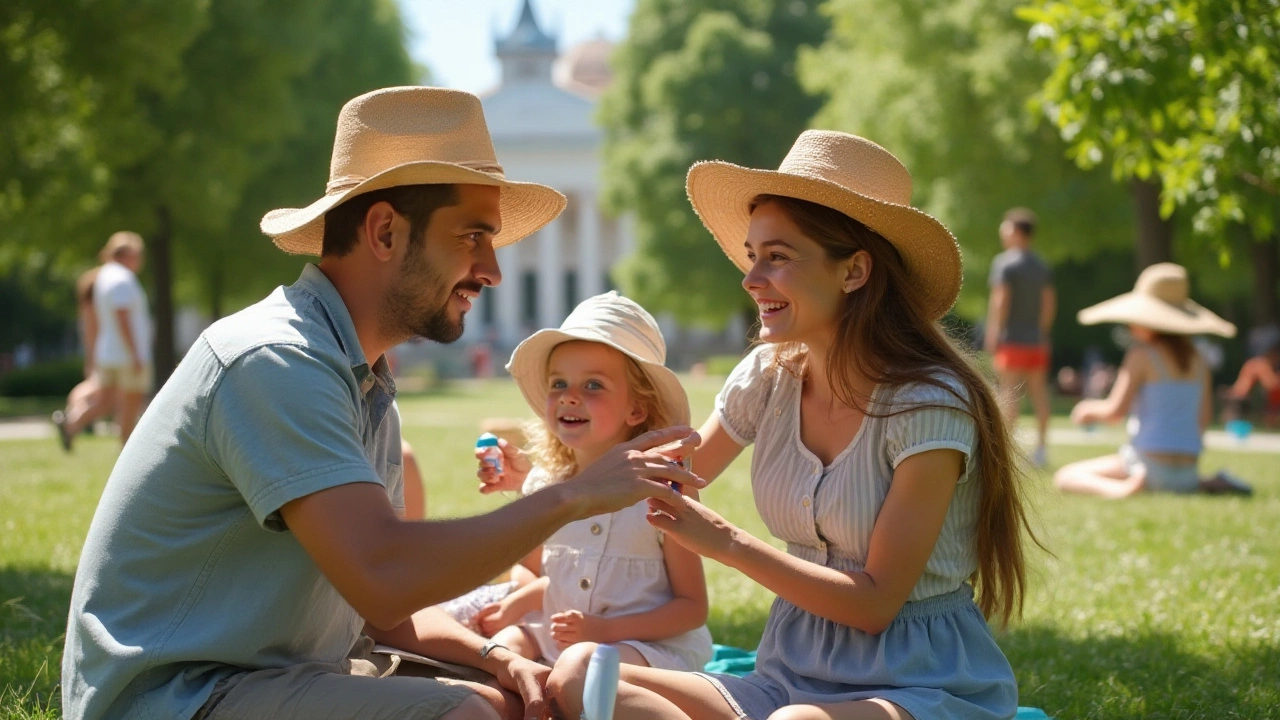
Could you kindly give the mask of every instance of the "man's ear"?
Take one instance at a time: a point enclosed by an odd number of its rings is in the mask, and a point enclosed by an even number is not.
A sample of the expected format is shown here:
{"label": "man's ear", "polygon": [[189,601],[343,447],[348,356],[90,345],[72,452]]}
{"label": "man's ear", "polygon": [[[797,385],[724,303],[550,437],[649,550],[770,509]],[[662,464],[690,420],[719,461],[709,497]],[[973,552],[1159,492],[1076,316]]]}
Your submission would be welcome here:
{"label": "man's ear", "polygon": [[366,213],[360,232],[359,241],[367,246],[375,258],[383,261],[390,260],[394,253],[396,234],[401,225],[407,225],[407,220],[397,213],[388,201],[380,201],[372,205]]}
{"label": "man's ear", "polygon": [[859,250],[843,262],[845,273],[842,283],[842,288],[845,294],[851,293],[865,285],[869,278],[872,268],[872,258],[866,250]]}

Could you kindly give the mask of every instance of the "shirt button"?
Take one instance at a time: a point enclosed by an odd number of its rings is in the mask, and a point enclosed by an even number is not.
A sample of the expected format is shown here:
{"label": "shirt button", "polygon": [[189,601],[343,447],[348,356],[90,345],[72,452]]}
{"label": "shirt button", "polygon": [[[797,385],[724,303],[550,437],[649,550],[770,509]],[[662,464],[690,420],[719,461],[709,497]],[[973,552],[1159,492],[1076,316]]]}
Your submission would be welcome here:
{"label": "shirt button", "polygon": [[590,527],[590,531],[592,535],[600,535],[602,531],[601,525],[597,523],[593,523]]}
{"label": "shirt button", "polygon": [[580,588],[585,591],[590,589],[591,585],[591,580],[588,578],[582,578],[579,583]]}
{"label": "shirt button", "polygon": [[806,497],[803,498],[802,505],[807,508],[811,505],[811,503],[810,498],[806,496]]}

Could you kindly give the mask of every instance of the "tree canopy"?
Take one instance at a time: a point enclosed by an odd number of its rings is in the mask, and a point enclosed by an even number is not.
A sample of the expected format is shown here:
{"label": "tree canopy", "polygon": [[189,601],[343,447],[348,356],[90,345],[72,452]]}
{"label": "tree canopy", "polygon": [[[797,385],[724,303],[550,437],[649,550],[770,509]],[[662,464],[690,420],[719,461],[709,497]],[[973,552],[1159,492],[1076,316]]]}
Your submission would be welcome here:
{"label": "tree canopy", "polygon": [[776,167],[822,101],[801,88],[794,68],[798,47],[820,43],[829,24],[813,0],[639,0],[631,17],[629,33],[613,56],[614,81],[601,100],[600,117],[605,130],[605,201],[616,211],[635,211],[637,226],[637,252],[620,270],[618,279],[627,292],[653,311],[670,311],[683,320],[716,323],[748,307],[748,299],[740,288],[741,274],[726,258],[693,213],[684,192],[684,176],[697,160],[718,159],[754,167]]}

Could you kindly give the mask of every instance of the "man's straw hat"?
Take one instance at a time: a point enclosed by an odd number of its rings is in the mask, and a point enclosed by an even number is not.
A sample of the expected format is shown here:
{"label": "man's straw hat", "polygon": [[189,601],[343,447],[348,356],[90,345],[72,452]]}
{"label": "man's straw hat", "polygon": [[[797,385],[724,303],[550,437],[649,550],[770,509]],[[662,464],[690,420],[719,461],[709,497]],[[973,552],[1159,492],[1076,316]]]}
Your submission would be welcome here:
{"label": "man's straw hat", "polygon": [[1160,332],[1183,335],[1206,334],[1234,337],[1237,331],[1236,327],[1189,298],[1189,284],[1186,268],[1173,263],[1158,263],[1148,267],[1140,273],[1133,291],[1118,296],[1079,311],[1077,320],[1082,324],[1089,325],[1109,322],[1136,325]]}
{"label": "man's straw hat", "polygon": [[329,178],[325,195],[305,208],[274,209],[263,217],[260,228],[283,250],[295,254],[321,255],[324,214],[351,197],[376,190],[413,184],[475,184],[501,187],[502,227],[493,244],[498,247],[516,242],[552,221],[566,206],[566,197],[547,186],[507,181],[495,155],[479,99],[468,92],[416,86],[385,88],[356,97],[344,106],[339,115]]}
{"label": "man's straw hat", "polygon": [[838,211],[858,221],[887,239],[899,252],[911,276],[913,288],[924,294],[923,302],[932,318],[942,318],[955,302],[961,285],[961,256],[956,239],[938,220],[911,206],[912,182],[908,171],[890,152],[868,140],[842,132],[809,130],[802,133],[776,171],[746,168],[722,161],[699,162],[688,171],[687,192],[696,212],[733,262],[745,272],[751,267],[744,244],[750,219],[749,205],[757,195],[771,194],[809,201]]}
{"label": "man's straw hat", "polygon": [[561,343],[579,340],[603,343],[616,349],[637,362],[656,390],[672,425],[689,425],[690,410],[687,396],[676,375],[664,365],[666,353],[665,342],[654,318],[635,302],[611,291],[587,299],[578,305],[558,329],[544,329],[535,333],[516,347],[507,366],[529,405],[541,417],[548,393],[547,384],[548,363],[552,350]]}

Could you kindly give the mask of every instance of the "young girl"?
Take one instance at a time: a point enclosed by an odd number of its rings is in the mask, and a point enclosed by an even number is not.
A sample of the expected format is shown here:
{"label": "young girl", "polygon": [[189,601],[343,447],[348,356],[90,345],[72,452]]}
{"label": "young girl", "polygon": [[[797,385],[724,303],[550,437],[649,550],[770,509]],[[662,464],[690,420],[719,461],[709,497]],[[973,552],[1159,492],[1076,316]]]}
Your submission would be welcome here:
{"label": "young girl", "polygon": [[1080,311],[1077,318],[1083,325],[1109,322],[1126,323],[1136,343],[1128,350],[1108,398],[1082,401],[1075,406],[1070,417],[1077,423],[1119,422],[1128,416],[1129,442],[1119,453],[1068,464],[1055,473],[1054,482],[1063,491],[1098,495],[1109,498],[1124,498],[1143,490],[1178,493],[1207,492],[1249,492],[1248,486],[1222,471],[1210,478],[1201,480],[1197,468],[1204,429],[1212,417],[1211,378],[1208,367],[1191,341],[1190,335],[1206,333],[1232,338],[1237,328],[1188,298],[1188,275],[1183,267],[1169,262],[1152,265],[1141,272],[1133,291]]}
{"label": "young girl", "polygon": [[[531,659],[556,660],[565,648],[581,642],[613,644],[625,663],[677,670],[699,670],[711,657],[711,639],[706,627],[707,597],[700,557],[674,542],[664,542],[663,535],[646,521],[647,504],[641,503],[624,510],[567,524],[523,563],[540,577],[480,611],[479,627],[497,643]],[[689,402],[676,376],[664,366],[665,343],[653,318],[637,304],[612,292],[584,300],[558,329],[538,331],[515,349],[508,368],[529,404],[541,418],[527,430],[534,467],[523,484],[525,494],[572,476],[616,445],[649,430],[689,422]]]}
{"label": "young girl", "polygon": [[[955,301],[962,277],[958,244],[937,220],[910,206],[911,177],[897,159],[875,143],[843,133],[810,130],[801,135],[777,172],[744,168],[721,162],[699,163],[689,171],[688,195],[704,223],[745,276],[742,284],[759,309],[761,343],[734,369],[703,428],[693,468],[706,479],[717,476],[748,444],[755,444],[751,473],[756,506],[772,535],[786,544],[786,551],[744,532],[692,498],[656,504],[650,522],[667,533],[667,540],[735,568],[777,594],[759,644],[756,671],[743,678],[624,667],[615,718],[644,718],[1010,718],[1016,710],[1016,681],[983,616],[1007,618],[1018,613],[1024,585],[1023,533],[1026,529],[1015,452],[991,387],[937,323]],[[566,717],[578,717],[590,644],[563,654],[548,680],[548,692]]]}

